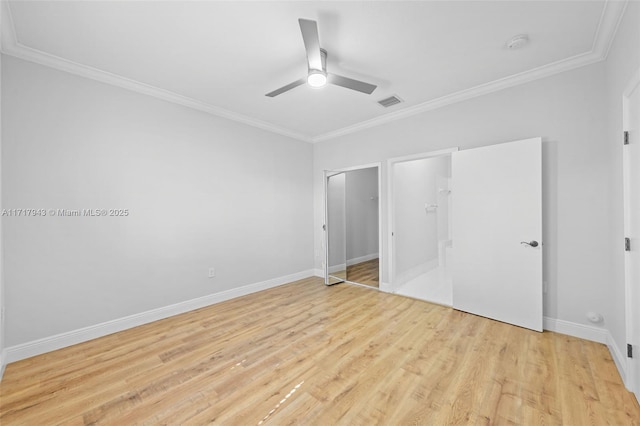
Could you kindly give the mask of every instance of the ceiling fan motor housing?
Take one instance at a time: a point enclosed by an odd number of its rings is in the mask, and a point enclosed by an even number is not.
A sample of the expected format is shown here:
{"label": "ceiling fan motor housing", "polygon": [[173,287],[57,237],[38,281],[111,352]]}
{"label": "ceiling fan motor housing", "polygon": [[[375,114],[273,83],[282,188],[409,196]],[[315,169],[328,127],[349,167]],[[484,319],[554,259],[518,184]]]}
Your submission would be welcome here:
{"label": "ceiling fan motor housing", "polygon": [[323,87],[327,83],[326,60],[327,54],[326,50],[321,48],[320,51],[321,62],[322,70],[318,70],[313,68],[308,68],[307,83],[312,87],[316,88]]}

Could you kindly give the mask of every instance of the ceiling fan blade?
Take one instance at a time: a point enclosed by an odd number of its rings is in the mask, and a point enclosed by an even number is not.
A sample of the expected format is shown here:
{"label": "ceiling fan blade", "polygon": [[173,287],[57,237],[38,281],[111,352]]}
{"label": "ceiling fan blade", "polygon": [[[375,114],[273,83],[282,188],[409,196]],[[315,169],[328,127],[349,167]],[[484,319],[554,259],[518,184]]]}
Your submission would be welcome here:
{"label": "ceiling fan blade", "polygon": [[306,83],[307,79],[306,78],[302,78],[271,92],[266,94],[265,96],[272,97],[274,97],[285,92],[305,83]]}
{"label": "ceiling fan blade", "polygon": [[299,19],[299,23],[307,56],[309,69],[323,70],[322,63],[317,25],[316,21],[304,19]]}
{"label": "ceiling fan blade", "polygon": [[329,83],[357,91],[368,94],[371,94],[378,86],[374,85],[360,81],[334,74],[328,74],[327,79],[328,83]]}

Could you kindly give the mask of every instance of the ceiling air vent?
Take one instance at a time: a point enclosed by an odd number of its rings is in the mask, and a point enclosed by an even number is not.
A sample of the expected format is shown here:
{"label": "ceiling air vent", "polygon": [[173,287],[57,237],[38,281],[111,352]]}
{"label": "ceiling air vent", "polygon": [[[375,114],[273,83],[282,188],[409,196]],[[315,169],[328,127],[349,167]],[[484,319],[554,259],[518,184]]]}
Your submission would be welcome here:
{"label": "ceiling air vent", "polygon": [[395,95],[386,98],[378,101],[379,104],[384,107],[387,108],[400,103],[403,102],[400,98]]}

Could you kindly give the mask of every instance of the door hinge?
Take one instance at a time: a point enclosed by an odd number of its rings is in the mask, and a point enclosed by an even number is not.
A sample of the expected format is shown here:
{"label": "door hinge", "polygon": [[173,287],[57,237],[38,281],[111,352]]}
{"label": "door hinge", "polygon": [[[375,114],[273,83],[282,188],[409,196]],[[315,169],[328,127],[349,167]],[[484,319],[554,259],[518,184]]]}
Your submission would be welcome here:
{"label": "door hinge", "polygon": [[624,145],[628,145],[629,143],[629,133],[628,131],[624,131],[624,135],[623,139],[624,141]]}
{"label": "door hinge", "polygon": [[627,344],[627,357],[629,358],[633,358],[633,352],[632,348],[633,348],[631,344]]}
{"label": "door hinge", "polygon": [[625,251],[631,251],[631,249],[630,238],[625,238]]}

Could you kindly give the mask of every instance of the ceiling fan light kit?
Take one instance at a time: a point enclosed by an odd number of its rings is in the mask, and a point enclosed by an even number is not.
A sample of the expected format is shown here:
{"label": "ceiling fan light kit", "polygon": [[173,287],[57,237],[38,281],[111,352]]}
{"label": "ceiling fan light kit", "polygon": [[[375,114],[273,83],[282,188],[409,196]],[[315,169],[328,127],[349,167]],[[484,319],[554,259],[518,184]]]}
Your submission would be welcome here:
{"label": "ceiling fan light kit", "polygon": [[327,83],[327,79],[326,74],[321,71],[315,70],[310,70],[307,78],[307,82],[311,87],[318,88],[323,87]]}
{"label": "ceiling fan light kit", "polygon": [[323,87],[328,83],[364,93],[371,94],[378,86],[334,74],[327,73],[326,66],[327,50],[320,48],[319,39],[316,21],[304,19],[299,19],[299,23],[307,56],[308,68],[308,72],[307,77],[288,84],[276,90],[266,94],[267,97],[274,97],[305,83],[312,87],[317,88]]}

